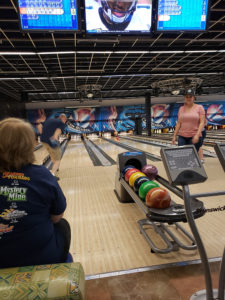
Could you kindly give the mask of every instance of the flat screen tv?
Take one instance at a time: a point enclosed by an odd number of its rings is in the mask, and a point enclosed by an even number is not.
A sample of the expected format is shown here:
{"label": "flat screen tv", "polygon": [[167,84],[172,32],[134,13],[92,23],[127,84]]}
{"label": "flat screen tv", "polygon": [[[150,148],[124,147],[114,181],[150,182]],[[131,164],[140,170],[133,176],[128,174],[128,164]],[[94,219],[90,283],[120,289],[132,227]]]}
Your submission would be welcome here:
{"label": "flat screen tv", "polygon": [[85,10],[86,28],[86,32],[90,34],[135,34],[139,35],[140,34],[145,33],[149,34],[151,32],[152,22],[152,0],[123,0],[119,1],[115,0],[85,0]]}
{"label": "flat screen tv", "polygon": [[209,8],[209,0],[158,0],[157,15],[157,30],[160,31],[203,31],[207,29],[208,14]]}
{"label": "flat screen tv", "polygon": [[78,31],[78,25],[77,0],[18,0],[18,4],[19,12],[20,19],[21,29],[27,31],[65,31],[69,30]]}

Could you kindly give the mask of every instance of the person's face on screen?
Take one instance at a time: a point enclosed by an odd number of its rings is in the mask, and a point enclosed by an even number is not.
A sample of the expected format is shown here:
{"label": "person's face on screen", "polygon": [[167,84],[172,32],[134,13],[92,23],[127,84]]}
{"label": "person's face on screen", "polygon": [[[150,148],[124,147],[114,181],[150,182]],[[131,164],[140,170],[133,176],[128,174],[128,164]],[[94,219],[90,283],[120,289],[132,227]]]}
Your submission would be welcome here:
{"label": "person's face on screen", "polygon": [[121,1],[113,0],[102,0],[101,2],[104,13],[103,15],[107,23],[112,24],[121,24],[125,22],[129,22],[130,21],[133,14],[136,9],[136,5],[137,1],[135,0],[119,0]]}
{"label": "person's face on screen", "polygon": [[122,1],[112,0],[107,2],[110,8],[111,9],[113,14],[118,17],[124,17],[125,15],[129,10],[132,4],[132,1]]}

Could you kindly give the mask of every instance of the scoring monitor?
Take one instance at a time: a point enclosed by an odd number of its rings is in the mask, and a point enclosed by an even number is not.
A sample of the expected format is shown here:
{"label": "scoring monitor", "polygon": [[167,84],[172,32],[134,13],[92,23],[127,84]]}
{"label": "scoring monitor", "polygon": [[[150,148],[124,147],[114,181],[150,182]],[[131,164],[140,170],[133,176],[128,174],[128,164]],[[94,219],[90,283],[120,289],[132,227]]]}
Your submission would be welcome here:
{"label": "scoring monitor", "polygon": [[175,148],[162,148],[160,152],[169,181],[171,184],[180,185],[184,185],[197,183],[204,182],[207,178],[205,171],[200,161],[196,150],[193,145],[184,146]]}
{"label": "scoring monitor", "polygon": [[158,0],[157,21],[157,30],[160,31],[202,31],[206,30],[207,24],[208,15],[209,7],[209,0]]}
{"label": "scoring monitor", "polygon": [[78,31],[78,21],[77,4],[77,0],[19,0],[18,3],[21,29],[27,31],[65,31],[69,30]]}

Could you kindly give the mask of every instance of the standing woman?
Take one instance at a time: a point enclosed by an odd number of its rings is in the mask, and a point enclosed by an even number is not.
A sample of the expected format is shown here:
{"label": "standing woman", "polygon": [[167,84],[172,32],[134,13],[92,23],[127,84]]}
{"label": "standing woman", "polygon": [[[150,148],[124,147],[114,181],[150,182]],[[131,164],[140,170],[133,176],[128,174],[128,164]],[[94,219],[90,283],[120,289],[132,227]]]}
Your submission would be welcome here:
{"label": "standing woman", "polygon": [[201,145],[202,130],[204,126],[205,122],[205,112],[203,106],[194,103],[195,99],[194,91],[192,89],[188,89],[185,94],[185,98],[184,105],[180,107],[178,114],[178,120],[171,144],[175,144],[176,140],[176,136],[178,135],[178,146],[181,146],[193,144],[198,152]]}

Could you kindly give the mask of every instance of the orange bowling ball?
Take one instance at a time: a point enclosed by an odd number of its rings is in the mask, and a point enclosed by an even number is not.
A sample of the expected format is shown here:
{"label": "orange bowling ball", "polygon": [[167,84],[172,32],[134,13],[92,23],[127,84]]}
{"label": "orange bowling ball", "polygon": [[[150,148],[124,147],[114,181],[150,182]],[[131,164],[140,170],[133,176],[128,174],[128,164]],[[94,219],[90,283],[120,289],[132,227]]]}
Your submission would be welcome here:
{"label": "orange bowling ball", "polygon": [[129,170],[125,173],[125,181],[128,182],[129,182],[129,179],[131,175],[137,172],[140,172],[138,169],[134,168]]}
{"label": "orange bowling ball", "polygon": [[165,209],[169,207],[171,202],[171,198],[170,195],[166,189],[159,187],[158,187],[151,189],[147,194],[145,200],[147,206],[151,208]]}

